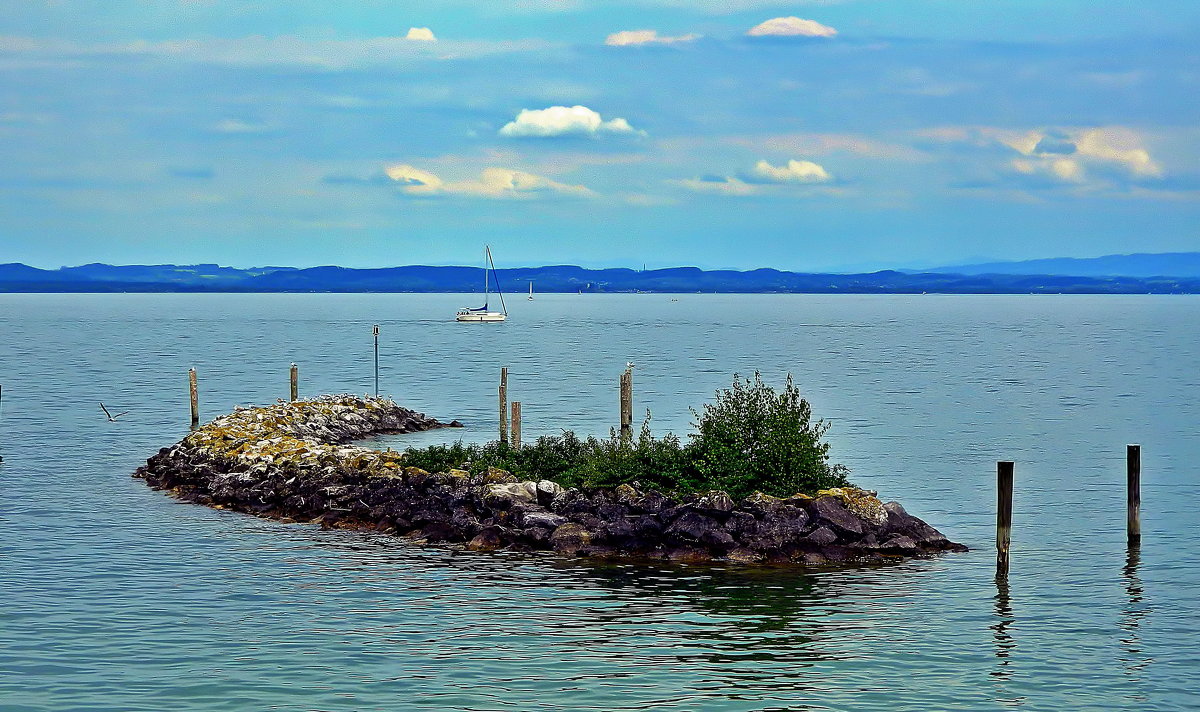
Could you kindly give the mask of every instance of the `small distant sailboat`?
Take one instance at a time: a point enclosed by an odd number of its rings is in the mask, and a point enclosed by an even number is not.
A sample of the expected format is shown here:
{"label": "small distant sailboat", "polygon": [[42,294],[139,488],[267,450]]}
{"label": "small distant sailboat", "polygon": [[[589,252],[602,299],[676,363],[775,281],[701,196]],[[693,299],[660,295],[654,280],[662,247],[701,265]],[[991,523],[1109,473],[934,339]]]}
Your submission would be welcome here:
{"label": "small distant sailboat", "polygon": [[528,298],[529,302],[534,300],[533,289],[532,281],[530,281],[529,286],[529,291]]}
{"label": "small distant sailboat", "polygon": [[[462,308],[456,314],[456,320],[460,322],[501,322],[506,320],[507,312],[489,246],[485,246],[485,261],[484,266],[485,288],[485,304],[479,308]],[[488,302],[490,293],[489,269],[490,271],[490,279],[495,280],[498,294],[501,301],[502,308],[501,312],[490,311]]]}

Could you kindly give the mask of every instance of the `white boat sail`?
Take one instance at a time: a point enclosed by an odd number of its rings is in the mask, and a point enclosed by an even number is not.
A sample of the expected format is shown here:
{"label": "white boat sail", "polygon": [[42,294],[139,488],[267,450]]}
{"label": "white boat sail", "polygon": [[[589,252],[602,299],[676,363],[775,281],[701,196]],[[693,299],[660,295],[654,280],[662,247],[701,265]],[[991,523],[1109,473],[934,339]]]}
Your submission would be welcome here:
{"label": "white boat sail", "polygon": [[[484,276],[485,280],[485,304],[479,308],[462,308],[456,314],[456,320],[460,322],[500,322],[507,319],[507,311],[490,251],[490,246],[485,246]],[[490,292],[489,271],[490,269],[490,278],[496,281],[497,291],[503,310],[499,312],[489,310],[489,300]]]}
{"label": "white boat sail", "polygon": [[530,281],[529,286],[529,293],[528,298],[529,302],[534,300],[533,292],[533,288],[532,281]]}

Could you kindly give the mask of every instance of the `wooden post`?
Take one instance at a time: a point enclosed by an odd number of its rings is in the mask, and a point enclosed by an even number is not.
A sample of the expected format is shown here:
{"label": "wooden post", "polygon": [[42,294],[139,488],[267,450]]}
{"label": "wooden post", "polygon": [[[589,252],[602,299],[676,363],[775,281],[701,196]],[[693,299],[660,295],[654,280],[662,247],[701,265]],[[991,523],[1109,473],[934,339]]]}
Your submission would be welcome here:
{"label": "wooden post", "polygon": [[379,329],[379,324],[374,324],[372,330],[373,330],[374,346],[374,394],[377,398],[379,394],[379,349],[378,345]]}
{"label": "wooden post", "polygon": [[1129,444],[1127,448],[1127,524],[1128,542],[1132,544],[1139,543],[1141,538],[1140,517],[1140,487],[1141,465],[1141,446],[1137,444]]}
{"label": "wooden post", "polygon": [[195,430],[199,424],[198,396],[197,373],[193,366],[189,371],[190,412],[190,427]]}
{"label": "wooden post", "polygon": [[1014,473],[1014,463],[1010,461],[999,461],[997,465],[997,485],[998,489],[997,512],[997,576],[1007,576],[1009,569],[1009,554],[1012,519],[1012,504]]}
{"label": "wooden post", "polygon": [[298,364],[292,363],[290,367],[290,401],[294,402],[298,400]]}
{"label": "wooden post", "polygon": [[511,446],[518,449],[521,445],[521,403],[514,401],[511,405]]}
{"label": "wooden post", "polygon": [[628,366],[626,370],[622,375],[620,382],[620,432],[622,437],[628,439],[632,437],[633,388],[632,377],[632,369]]}
{"label": "wooden post", "polygon": [[509,443],[508,424],[508,412],[507,392],[508,372],[507,367],[502,367],[498,392],[499,400],[499,419],[500,443]]}

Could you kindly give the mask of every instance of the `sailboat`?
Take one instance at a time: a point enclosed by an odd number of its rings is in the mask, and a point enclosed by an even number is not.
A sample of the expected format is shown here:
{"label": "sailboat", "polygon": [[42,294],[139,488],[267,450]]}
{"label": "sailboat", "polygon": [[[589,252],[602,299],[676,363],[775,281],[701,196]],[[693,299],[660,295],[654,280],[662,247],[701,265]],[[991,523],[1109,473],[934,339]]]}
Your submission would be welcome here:
{"label": "sailboat", "polygon": [[534,300],[533,292],[533,288],[532,281],[530,281],[529,286],[529,291],[528,298],[529,302]]}
{"label": "sailboat", "polygon": [[[490,246],[485,246],[484,276],[485,280],[485,304],[479,308],[462,308],[456,314],[456,320],[460,322],[500,322],[506,320],[507,312],[490,250]],[[490,293],[489,270],[491,279],[495,280],[498,294],[501,301],[502,312],[490,311],[488,302]]]}

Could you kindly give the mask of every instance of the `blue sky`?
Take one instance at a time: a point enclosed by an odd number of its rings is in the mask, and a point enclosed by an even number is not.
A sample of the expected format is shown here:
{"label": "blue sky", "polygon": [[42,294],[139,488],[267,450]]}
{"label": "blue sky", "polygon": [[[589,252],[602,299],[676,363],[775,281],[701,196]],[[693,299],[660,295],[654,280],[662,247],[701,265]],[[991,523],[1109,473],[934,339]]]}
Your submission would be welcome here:
{"label": "blue sky", "polygon": [[369,266],[476,263],[486,241],[503,265],[551,263],[832,270],[951,264],[968,260],[1200,250],[1200,2],[1171,0],[1142,3],[1064,0],[828,0],[784,3],[755,0],[520,0],[331,3],[308,0],[53,0],[0,4],[0,259],[50,267],[94,261]]}

